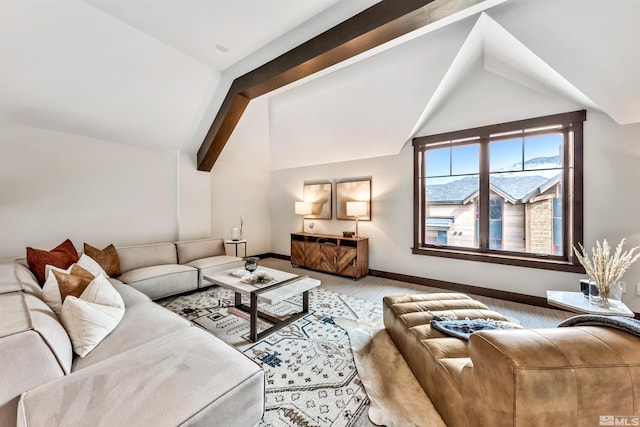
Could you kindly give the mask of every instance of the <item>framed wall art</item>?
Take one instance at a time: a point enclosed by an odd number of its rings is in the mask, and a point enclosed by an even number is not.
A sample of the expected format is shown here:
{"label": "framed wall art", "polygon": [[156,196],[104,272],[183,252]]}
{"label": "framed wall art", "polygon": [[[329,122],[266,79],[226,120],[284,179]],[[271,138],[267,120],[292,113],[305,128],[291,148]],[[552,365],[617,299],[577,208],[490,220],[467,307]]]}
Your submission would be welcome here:
{"label": "framed wall art", "polygon": [[361,201],[367,203],[367,214],[359,217],[359,221],[371,221],[371,177],[366,178],[362,178],[346,179],[336,182],[336,218],[339,220],[353,220],[354,218],[347,215],[347,202]]}
{"label": "framed wall art", "polygon": [[323,181],[321,182],[305,182],[303,190],[303,201],[312,203],[312,213],[304,216],[305,219],[332,219],[332,183],[329,181]]}

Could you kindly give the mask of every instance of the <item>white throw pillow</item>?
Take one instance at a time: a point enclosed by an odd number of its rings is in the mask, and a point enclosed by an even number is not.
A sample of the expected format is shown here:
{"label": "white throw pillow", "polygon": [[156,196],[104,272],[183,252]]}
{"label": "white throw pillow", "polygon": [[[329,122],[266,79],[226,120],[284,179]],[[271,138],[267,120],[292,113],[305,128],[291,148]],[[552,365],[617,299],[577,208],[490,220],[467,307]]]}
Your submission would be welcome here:
{"label": "white throw pillow", "polygon": [[79,265],[88,271],[96,277],[101,274],[108,278],[108,276],[104,270],[94,259],[83,253],[80,257],[77,263]]}
{"label": "white throw pillow", "polygon": [[125,309],[124,301],[118,292],[104,275],[99,275],[90,283],[80,297],[67,296],[62,306],[61,321],[67,332],[72,342],[74,350],[80,357],[84,357],[98,345],[118,324],[124,315]]}

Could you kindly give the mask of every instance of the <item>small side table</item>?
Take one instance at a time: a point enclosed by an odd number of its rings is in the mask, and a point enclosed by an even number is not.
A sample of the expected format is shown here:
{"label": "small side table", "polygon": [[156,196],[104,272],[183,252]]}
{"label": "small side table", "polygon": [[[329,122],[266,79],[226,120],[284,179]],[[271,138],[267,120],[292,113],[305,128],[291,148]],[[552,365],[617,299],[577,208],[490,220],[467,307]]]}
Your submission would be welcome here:
{"label": "small side table", "polygon": [[585,297],[582,292],[577,292],[557,291],[547,290],[547,302],[553,306],[577,313],[586,314],[593,314],[615,316],[634,317],[634,313],[621,301],[613,304],[609,307],[603,307],[591,304],[588,297]]}
{"label": "small side table", "polygon": [[247,254],[247,242],[246,238],[241,240],[227,240],[223,243],[233,245],[235,246],[235,256],[238,256],[238,245],[243,244],[244,246],[244,255],[246,258]]}

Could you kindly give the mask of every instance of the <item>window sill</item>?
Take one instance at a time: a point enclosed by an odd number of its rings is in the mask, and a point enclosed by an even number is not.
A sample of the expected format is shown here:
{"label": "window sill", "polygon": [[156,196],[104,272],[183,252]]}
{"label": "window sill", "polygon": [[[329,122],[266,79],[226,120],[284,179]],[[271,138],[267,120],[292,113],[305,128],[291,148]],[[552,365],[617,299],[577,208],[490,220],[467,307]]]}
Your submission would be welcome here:
{"label": "window sill", "polygon": [[586,273],[581,264],[573,264],[567,261],[553,259],[522,257],[501,254],[470,252],[459,250],[428,248],[412,248],[412,254],[421,255],[450,258],[471,261],[493,263],[514,266],[578,273]]}

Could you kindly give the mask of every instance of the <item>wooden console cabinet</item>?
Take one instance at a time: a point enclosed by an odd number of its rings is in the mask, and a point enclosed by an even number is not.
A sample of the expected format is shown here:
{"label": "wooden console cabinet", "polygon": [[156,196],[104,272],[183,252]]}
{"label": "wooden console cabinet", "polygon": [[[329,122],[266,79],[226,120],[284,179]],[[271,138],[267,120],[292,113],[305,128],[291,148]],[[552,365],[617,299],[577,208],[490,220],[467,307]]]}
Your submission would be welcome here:
{"label": "wooden console cabinet", "polygon": [[336,235],[301,233],[291,233],[291,265],[352,277],[356,279],[368,274],[368,237],[344,237]]}

